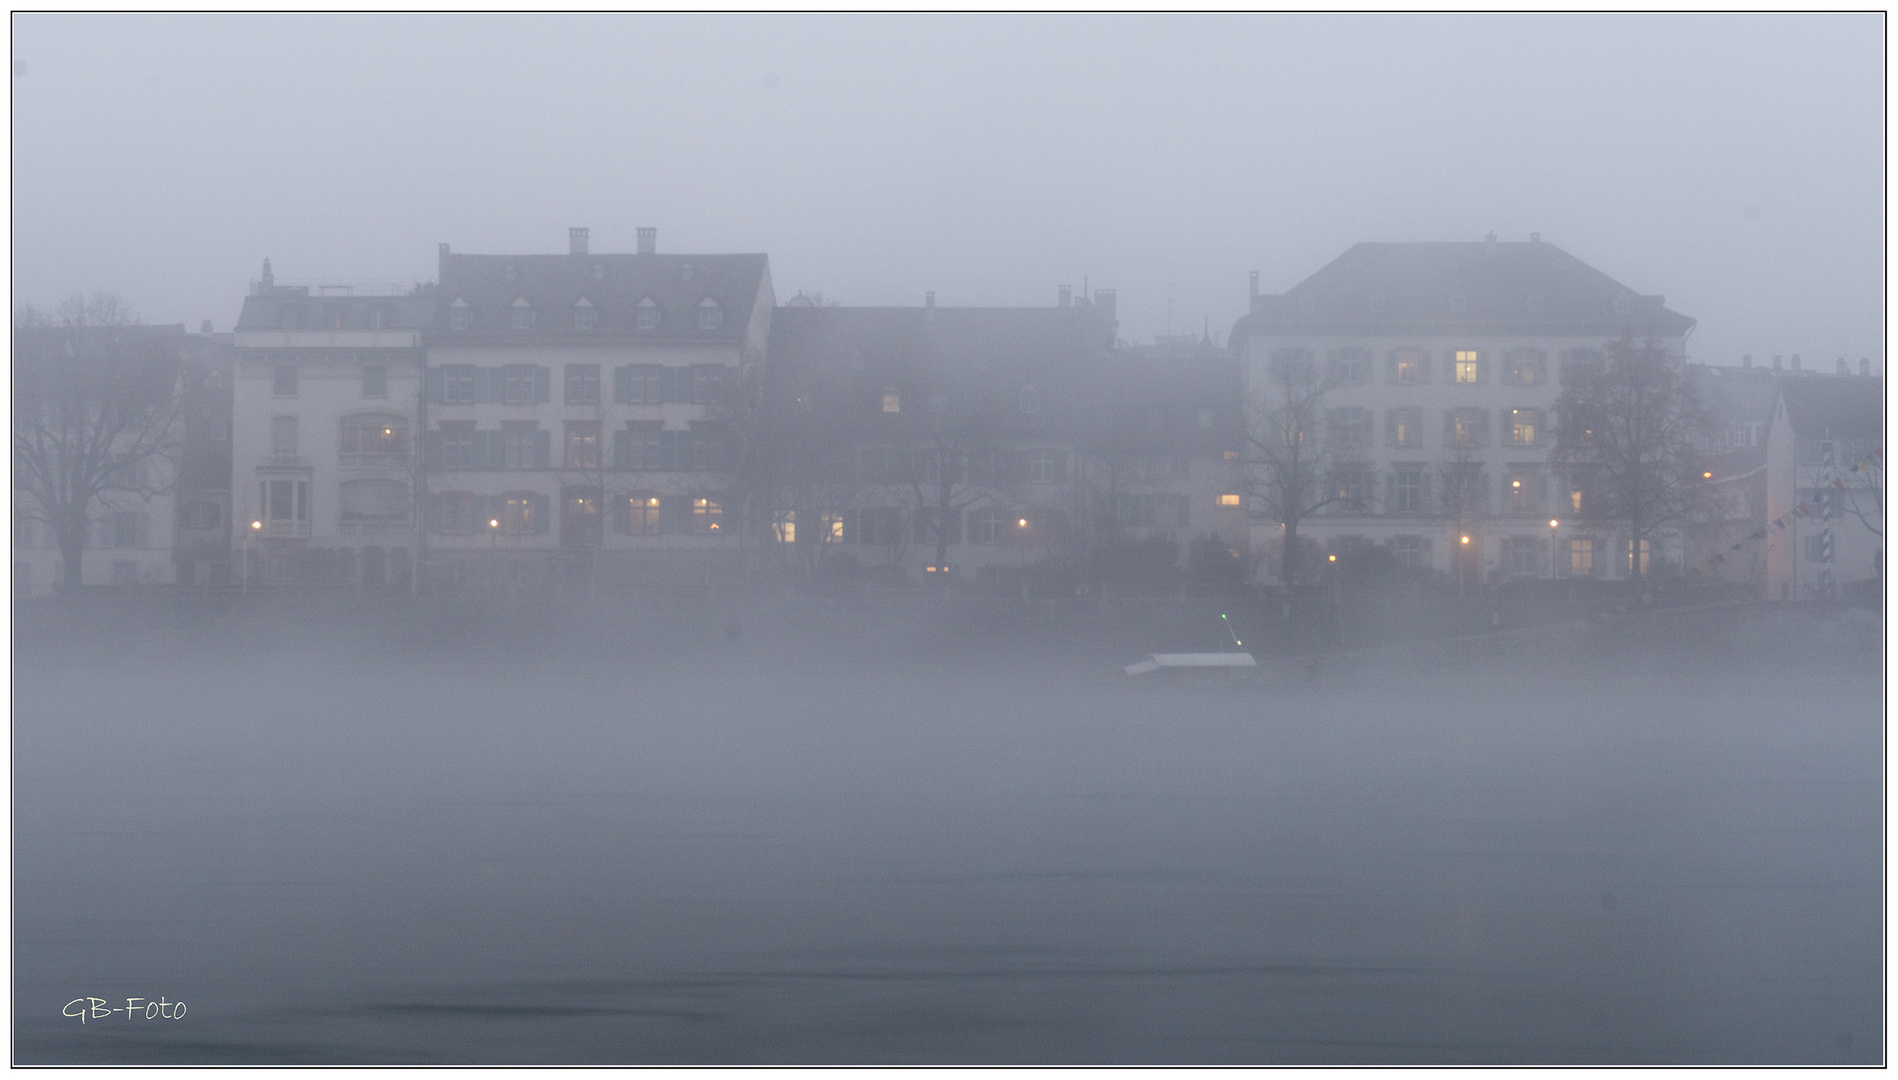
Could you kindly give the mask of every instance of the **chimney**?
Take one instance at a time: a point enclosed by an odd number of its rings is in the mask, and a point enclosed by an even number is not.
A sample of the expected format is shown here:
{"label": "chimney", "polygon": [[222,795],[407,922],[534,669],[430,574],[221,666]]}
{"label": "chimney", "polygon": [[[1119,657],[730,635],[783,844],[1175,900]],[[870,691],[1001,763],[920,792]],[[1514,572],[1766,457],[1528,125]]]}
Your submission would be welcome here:
{"label": "chimney", "polygon": [[1859,368],[1859,374],[1862,376],[1869,376],[1871,373],[1869,363],[1869,359],[1861,357]]}
{"label": "chimney", "polygon": [[587,255],[589,229],[585,227],[570,227],[569,232],[570,254],[575,255]]}
{"label": "chimney", "polygon": [[1094,304],[1096,308],[1104,311],[1110,320],[1116,318],[1116,290],[1111,288],[1093,290]]}
{"label": "chimney", "polygon": [[209,334],[213,333],[213,329],[211,321],[207,319],[202,321],[200,331],[203,334]]}
{"label": "chimney", "polygon": [[1835,374],[1846,375],[1850,373],[1848,363],[1844,357],[1839,357],[1836,362]]}
{"label": "chimney", "polygon": [[935,295],[933,291],[927,291],[925,295],[925,307],[933,309],[935,305]]}
{"label": "chimney", "polygon": [[656,254],[656,227],[638,227],[637,232],[637,254]]}
{"label": "chimney", "polygon": [[1742,369],[1751,369],[1752,365],[1752,358],[1751,354],[1744,354],[1742,358]]}
{"label": "chimney", "polygon": [[261,280],[262,291],[267,294],[274,286],[274,279],[270,259],[266,258],[263,264]]}
{"label": "chimney", "polygon": [[1791,361],[1791,368],[1795,371],[1802,371],[1802,362],[1799,354],[1793,354]]}
{"label": "chimney", "polygon": [[1072,298],[1072,293],[1071,286],[1067,284],[1062,284],[1058,286],[1058,307],[1066,308],[1071,306]]}

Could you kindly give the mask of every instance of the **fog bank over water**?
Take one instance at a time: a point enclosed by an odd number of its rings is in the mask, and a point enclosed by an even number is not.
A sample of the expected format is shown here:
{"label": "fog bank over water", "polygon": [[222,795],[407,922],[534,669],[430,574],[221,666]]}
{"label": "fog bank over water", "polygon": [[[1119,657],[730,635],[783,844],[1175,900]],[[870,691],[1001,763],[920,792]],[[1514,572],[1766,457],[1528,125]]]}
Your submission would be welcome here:
{"label": "fog bank over water", "polygon": [[[1118,675],[1125,647],[1070,619],[1067,645],[1029,650],[1018,625],[957,646],[930,605],[863,615],[863,632],[816,644],[808,628],[844,622],[845,604],[742,610],[740,641],[723,641],[718,617],[693,630],[719,646],[598,649],[563,660],[466,640],[403,654],[348,644],[364,625],[307,619],[299,649],[215,620],[104,665],[82,651],[23,648],[15,678],[17,1058],[19,1062],[1873,1063],[1881,1056],[1882,757],[1876,620],[1730,609],[1495,640],[1455,663],[1405,651],[1264,669],[1253,684],[1153,684]],[[79,1024],[60,1009],[84,995],[188,1001],[186,1020]]]}

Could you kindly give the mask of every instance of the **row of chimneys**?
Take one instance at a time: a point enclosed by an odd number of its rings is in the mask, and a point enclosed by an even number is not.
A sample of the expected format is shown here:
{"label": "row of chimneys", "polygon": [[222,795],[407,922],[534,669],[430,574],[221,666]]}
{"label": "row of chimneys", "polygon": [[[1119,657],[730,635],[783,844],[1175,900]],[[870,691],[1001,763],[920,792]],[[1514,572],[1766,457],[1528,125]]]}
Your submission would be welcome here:
{"label": "row of chimneys", "polygon": [[[570,254],[577,255],[586,255],[588,251],[589,228],[585,227],[570,227],[569,232]],[[656,227],[637,227],[637,254],[656,254]]]}
{"label": "row of chimneys", "polygon": [[[1836,360],[1835,373],[1841,375],[1850,375],[1850,367],[1848,362],[1843,356]],[[1869,376],[1871,372],[1869,358],[1860,357],[1858,375]],[[1790,367],[1793,372],[1802,371],[1802,362],[1799,354],[1792,354]],[[1783,356],[1773,356],[1772,371],[1781,372],[1784,360]],[[1753,358],[1750,353],[1742,356],[1742,368],[1750,370],[1753,366]]]}

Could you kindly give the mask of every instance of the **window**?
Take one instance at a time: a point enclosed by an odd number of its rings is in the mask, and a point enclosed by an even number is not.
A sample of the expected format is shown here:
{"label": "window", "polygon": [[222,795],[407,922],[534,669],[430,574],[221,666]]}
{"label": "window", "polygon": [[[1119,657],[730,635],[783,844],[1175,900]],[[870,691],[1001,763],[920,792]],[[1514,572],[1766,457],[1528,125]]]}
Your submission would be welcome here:
{"label": "window", "polygon": [[1346,407],[1331,410],[1328,418],[1330,439],[1335,445],[1351,447],[1364,446],[1370,444],[1372,432],[1370,410],[1360,407]]}
{"label": "window", "polygon": [[[536,369],[535,365],[511,364],[501,367],[502,403],[507,404],[532,404],[536,399],[535,387]],[[572,365],[569,365],[569,379],[571,380]]]}
{"label": "window", "polygon": [[573,313],[573,325],[576,332],[586,332],[595,329],[598,319],[598,312],[584,297],[576,306]]}
{"label": "window", "polygon": [[1031,384],[1026,386],[1020,391],[1018,404],[1019,412],[1024,415],[1031,415],[1038,414],[1041,410],[1042,405],[1040,391]]}
{"label": "window", "polygon": [[364,365],[362,369],[362,396],[366,398],[387,398],[387,367],[383,365]]}
{"label": "window", "polygon": [[1067,456],[1065,452],[1057,450],[1042,449],[1030,451],[1027,458],[1028,479],[1032,482],[1061,482],[1067,479]]}
{"label": "window", "polygon": [[449,328],[454,331],[466,331],[472,327],[474,313],[462,299],[458,298],[450,305],[448,317]]}
{"label": "window", "polygon": [[442,400],[444,404],[473,404],[476,400],[476,369],[473,365],[459,364],[457,365],[445,365],[441,368]]}
{"label": "window", "polygon": [[1520,577],[1540,577],[1545,560],[1542,546],[1543,538],[1532,536],[1511,536],[1504,539],[1502,547],[1504,568],[1509,575]]}
{"label": "window", "polygon": [[1373,483],[1372,473],[1368,466],[1356,463],[1339,465],[1332,474],[1333,494],[1338,501],[1335,507],[1342,512],[1361,512],[1369,508],[1372,499]]}
{"label": "window", "polygon": [[1339,385],[1364,385],[1370,383],[1372,358],[1369,349],[1352,346],[1336,349],[1333,354],[1333,379]]}
{"label": "window", "polygon": [[309,521],[308,480],[266,480],[260,482],[260,502],[266,535],[294,535]]}
{"label": "window", "polygon": [[273,457],[279,461],[294,461],[298,452],[298,422],[296,416],[274,416],[271,423],[271,446]]}
{"label": "window", "polygon": [[636,324],[638,329],[642,331],[650,331],[656,329],[659,324],[659,311],[656,305],[649,297],[641,301],[636,310]]}
{"label": "window", "polygon": [[699,305],[699,329],[707,331],[717,329],[721,326],[724,312],[713,301],[708,298]]}
{"label": "window", "polygon": [[1445,412],[1445,443],[1459,446],[1484,446],[1486,431],[1486,411],[1479,409],[1452,409]]}
{"label": "window", "polygon": [[1809,535],[1805,538],[1805,557],[1807,561],[1818,562],[1829,562],[1832,556],[1832,539],[1830,530],[1823,529],[1816,533]]}
{"label": "window", "polygon": [[1534,471],[1521,469],[1512,472],[1509,482],[1510,507],[1513,512],[1522,513],[1532,513],[1537,511],[1539,502],[1538,493],[1539,479]]}
{"label": "window", "polygon": [[534,325],[534,310],[524,298],[516,301],[510,309],[511,329],[517,332],[527,331],[532,329]]}
{"label": "window", "polygon": [[1511,351],[1506,355],[1504,369],[1505,382],[1512,385],[1538,385],[1545,381],[1544,368],[1544,355],[1540,350],[1519,349]]}
{"label": "window", "polygon": [[539,457],[539,446],[542,433],[537,424],[530,422],[514,422],[504,421],[501,425],[501,467],[505,469],[528,469],[542,466]]}
{"label": "window", "polygon": [[1006,515],[1002,508],[990,506],[975,509],[969,512],[969,542],[986,544],[999,542],[1007,536]]}
{"label": "window", "polygon": [[[1646,575],[1649,571],[1650,541],[1644,539],[1638,542],[1638,573]],[[1630,574],[1635,573],[1637,549],[1633,541],[1629,541],[1624,548],[1624,562]]]}
{"label": "window", "polygon": [[585,404],[595,404],[599,403],[600,377],[600,368],[598,364],[568,364],[565,369],[566,403],[570,405]]}
{"label": "window", "polygon": [[1392,512],[1421,512],[1425,506],[1425,482],[1424,471],[1420,468],[1407,468],[1396,471],[1393,476],[1391,506]]}
{"label": "window", "polygon": [[882,395],[882,413],[899,413],[901,404],[899,391],[894,388],[887,388]]}
{"label": "window", "polygon": [[476,431],[474,421],[451,421],[442,423],[439,428],[440,454],[441,467],[447,469],[467,469],[477,467],[476,448]]}
{"label": "window", "polygon": [[1222,509],[1240,509],[1243,505],[1242,495],[1235,493],[1219,494],[1216,498],[1216,506]]}
{"label": "window", "polygon": [[1572,576],[1592,576],[1594,572],[1594,543],[1592,539],[1581,538],[1569,540],[1570,567],[1569,571]]}
{"label": "window", "polygon": [[569,547],[595,546],[600,540],[600,499],[596,489],[568,487],[561,492],[560,544]]}
{"label": "window", "polygon": [[781,511],[774,515],[772,528],[774,537],[778,542],[788,544],[795,543],[795,511]]}
{"label": "window", "polygon": [[1416,349],[1398,349],[1393,352],[1392,376],[1395,382],[1414,384],[1428,382],[1424,352]]}
{"label": "window", "polygon": [[348,523],[397,523],[409,520],[409,486],[401,481],[389,479],[360,479],[345,481],[340,484],[339,499],[341,521]]}
{"label": "window", "polygon": [[1391,549],[1394,558],[1400,565],[1411,568],[1425,567],[1428,556],[1428,546],[1425,538],[1413,535],[1401,535],[1392,538]]}
{"label": "window", "polygon": [[1539,410],[1533,409],[1518,408],[1509,410],[1509,421],[1512,446],[1536,446],[1539,417]]}
{"label": "window", "polygon": [[622,531],[637,535],[655,534],[659,532],[661,501],[657,495],[633,494],[628,497],[628,512],[625,522],[626,528]]}
{"label": "window", "polygon": [[408,430],[406,418],[398,414],[382,414],[372,413],[344,417],[341,423],[340,462],[343,467],[394,467],[408,451]]}
{"label": "window", "polygon": [[1583,500],[1583,492],[1579,490],[1571,490],[1569,494],[1572,513],[1579,514],[1582,512]]}
{"label": "window", "polygon": [[592,469],[601,466],[600,445],[601,424],[597,421],[570,422],[565,425],[565,467],[571,469]]}
{"label": "window", "polygon": [[273,395],[281,397],[292,397],[298,394],[298,375],[296,366],[292,364],[277,364],[273,370]]}
{"label": "window", "polygon": [[898,507],[872,507],[863,509],[859,515],[857,542],[868,545],[897,545],[903,541],[902,510]]}
{"label": "window", "polygon": [[533,533],[539,531],[540,498],[531,492],[515,492],[503,496],[500,518],[500,531],[518,534]]}
{"label": "window", "polygon": [[1392,447],[1413,447],[1422,445],[1421,432],[1421,410],[1414,408],[1390,409],[1386,415],[1386,445]]}
{"label": "window", "polygon": [[1454,355],[1454,381],[1458,384],[1476,384],[1479,380],[1479,365],[1478,352],[1471,350],[1457,350]]}

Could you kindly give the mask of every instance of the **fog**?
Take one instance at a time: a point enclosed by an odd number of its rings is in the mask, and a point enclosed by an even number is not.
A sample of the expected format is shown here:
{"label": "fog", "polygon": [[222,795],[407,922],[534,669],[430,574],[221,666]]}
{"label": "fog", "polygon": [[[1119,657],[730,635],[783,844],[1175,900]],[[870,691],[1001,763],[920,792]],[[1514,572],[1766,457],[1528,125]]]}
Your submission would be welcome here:
{"label": "fog", "polygon": [[[1882,1060],[1882,734],[1876,617],[1730,608],[1546,626],[1458,644],[1405,646],[1266,665],[1243,682],[1150,681],[1120,674],[1137,647],[1190,647],[1203,611],[1171,601],[1116,620],[1107,605],[733,601],[643,632],[604,607],[550,611],[566,628],[508,642],[500,612],[471,606],[357,611],[266,602],[241,611],[117,611],[108,624],[43,612],[23,621],[15,688],[16,1061],[26,1063],[1875,1063]],[[190,1021],[62,1018],[85,996],[185,1001]]]}
{"label": "fog", "polygon": [[1245,311],[1248,270],[1278,294],[1359,241],[1526,240],[1531,232],[1701,322],[1689,354],[1728,365],[1743,355],[1879,356],[1883,339],[1884,98],[1881,14],[1816,15],[1216,16],[321,16],[17,14],[13,19],[14,274],[18,297],[43,304],[96,287],[118,290],[149,320],[228,329],[265,256],[283,280],[433,279],[437,242],[468,252],[556,252],[568,226],[591,226],[596,251],[632,251],[635,226],[658,226],[661,251],[768,252],[781,300],[803,289],[855,304],[1026,305],[1052,304],[1057,282],[1117,287],[1124,338],[1229,327]]}

